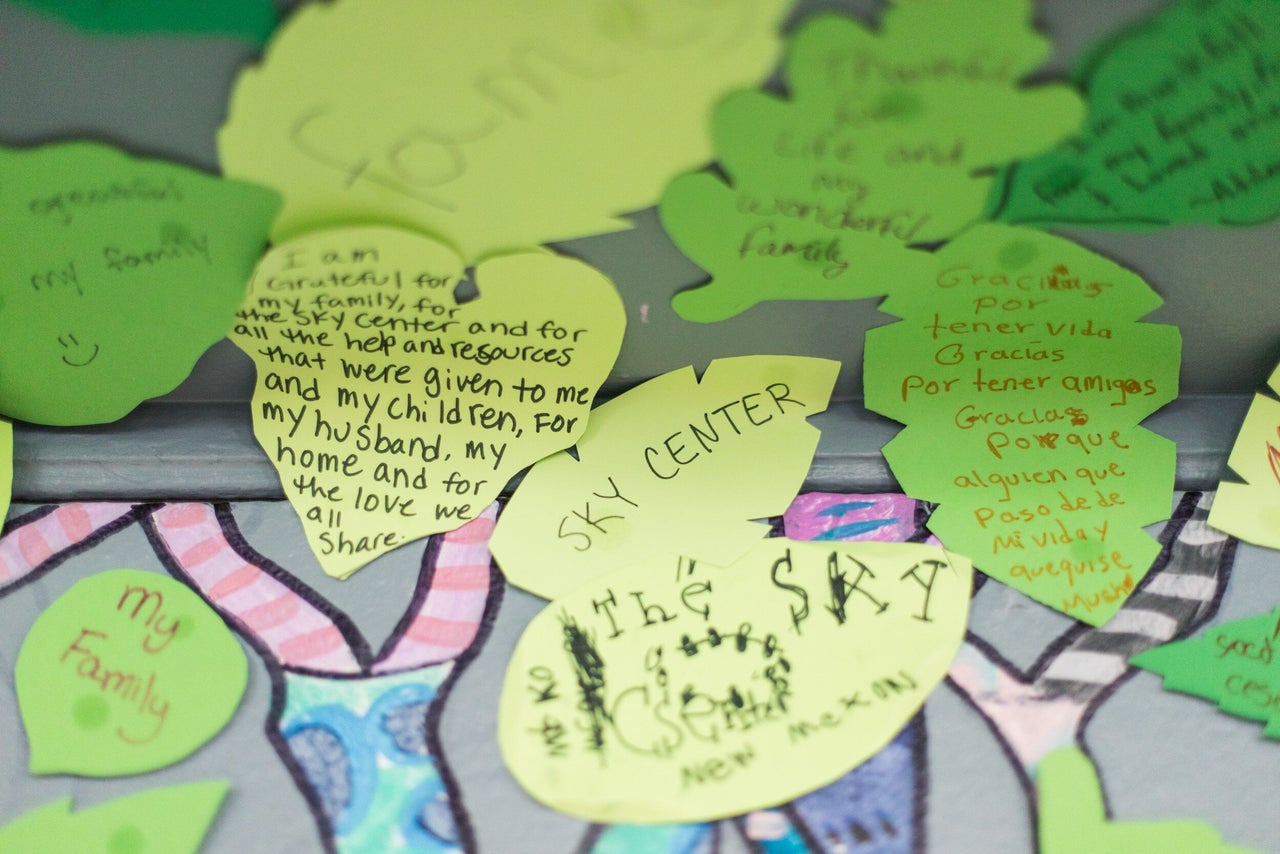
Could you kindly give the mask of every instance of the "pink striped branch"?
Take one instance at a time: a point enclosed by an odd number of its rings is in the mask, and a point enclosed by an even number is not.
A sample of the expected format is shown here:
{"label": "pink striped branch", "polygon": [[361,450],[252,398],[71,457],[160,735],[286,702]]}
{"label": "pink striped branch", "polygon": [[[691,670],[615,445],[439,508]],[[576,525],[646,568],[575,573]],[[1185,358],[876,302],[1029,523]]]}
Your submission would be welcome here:
{"label": "pink striped branch", "polygon": [[229,543],[212,506],[194,503],[165,505],[153,515],[155,530],[178,570],[205,595],[209,603],[246,635],[255,640],[283,666],[331,674],[358,674],[362,669],[338,626],[307,599],[259,566],[250,563]]}
{"label": "pink striped branch", "polygon": [[443,535],[434,563],[425,581],[428,588],[419,608],[397,642],[373,667],[373,672],[381,674],[431,665],[456,658],[471,645],[480,629],[489,595],[491,575],[489,542],[498,512],[496,501],[476,518],[457,529]]}
{"label": "pink striped branch", "polygon": [[52,511],[18,526],[0,539],[0,590],[20,581],[51,559],[84,542],[109,525],[132,513],[133,505],[125,503],[74,503],[61,505]]}

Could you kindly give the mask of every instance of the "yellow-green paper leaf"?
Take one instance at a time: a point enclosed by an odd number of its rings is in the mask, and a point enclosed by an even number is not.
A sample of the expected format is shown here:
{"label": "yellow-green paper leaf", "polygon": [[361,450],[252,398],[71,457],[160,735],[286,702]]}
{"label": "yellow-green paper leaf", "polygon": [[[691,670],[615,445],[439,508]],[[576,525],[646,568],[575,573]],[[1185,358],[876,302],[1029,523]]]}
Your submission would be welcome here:
{"label": "yellow-green paper leaf", "polygon": [[168,392],[186,378],[199,356],[227,333],[280,201],[266,188],[214,177],[164,161],[136,158],[98,143],[74,142],[23,150],[0,149],[0,231],[4,236],[4,262],[0,270],[0,414],[42,424],[71,425],[110,422],[125,415],[142,401]]}
{"label": "yellow-green paper leaf", "polygon": [[1176,396],[1181,338],[1176,327],[1137,322],[1162,302],[1139,276],[1073,243],[1030,229],[988,224],[973,227],[929,257],[932,271],[901,280],[882,308],[904,320],[872,330],[867,337],[864,382],[867,407],[909,425],[883,449],[886,458],[907,494],[940,504],[929,525],[947,546],[971,557],[978,569],[1077,619],[1099,626],[1116,611],[1150,567],[1160,545],[1141,528],[1169,516],[1176,455],[1173,443],[1137,425]]}
{"label": "yellow-green paper leaf", "polygon": [[592,400],[617,358],[625,325],[623,304],[608,277],[582,262],[540,250],[493,257],[474,267],[480,297],[459,306],[452,293],[465,273],[464,261],[450,248],[423,236],[388,227],[354,227],[309,234],[273,248],[256,271],[231,339],[257,364],[257,384],[252,403],[255,435],[279,472],[285,493],[299,513],[309,541],[326,573],[343,579],[378,555],[416,539],[455,528],[479,515],[520,469],[574,444],[585,430]]}
{"label": "yellow-green paper leaf", "polygon": [[216,613],[188,587],[162,574],[120,568],[81,579],[39,616],[25,638],[15,666],[17,698],[30,745],[30,768],[33,774],[70,773],[94,777],[117,776],[155,770],[187,757],[226,726],[239,704],[247,684],[248,663],[240,644]]}
{"label": "yellow-green paper leaf", "polygon": [[[1280,550],[1280,401],[1266,394],[1256,394],[1227,462],[1231,468],[1245,483],[1224,481],[1220,483],[1208,519],[1211,526],[1251,543]],[[1280,367],[1269,378],[1270,390],[1280,395]]]}
{"label": "yellow-green paper leaf", "polygon": [[499,704],[499,743],[508,768],[532,796],[558,810],[597,822],[689,822],[722,818],[781,803],[833,781],[877,752],[901,729],[943,677],[963,638],[973,576],[968,560],[936,547],[915,544],[795,542],[779,538],[756,541],[741,559],[726,568],[689,559],[656,558],[604,575],[553,602],[530,623],[512,656]]}
{"label": "yellow-green paper leaf", "polygon": [[539,462],[526,476],[498,521],[490,546],[508,581],[546,598],[556,598],[598,575],[657,554],[693,554],[720,565],[731,563],[757,538],[767,535],[768,527],[748,520],[782,514],[802,484],[818,442],[819,431],[804,419],[825,409],[840,366],[836,361],[795,356],[749,356],[712,361],[699,382],[691,366],[664,374],[597,408],[577,448],[578,460],[564,452]]}
{"label": "yellow-green paper leaf", "polygon": [[13,475],[13,431],[12,424],[7,421],[0,420],[0,525],[7,516],[10,505]]}
{"label": "yellow-green paper leaf", "polygon": [[672,305],[683,318],[703,322],[723,319],[769,299],[844,299],[884,294],[919,261],[910,245],[947,239],[980,217],[993,181],[989,167],[1041,150],[1076,129],[1084,110],[1078,96],[1065,85],[1020,86],[1018,81],[1046,57],[1049,44],[1029,27],[1031,8],[1029,0],[935,0],[888,6],[878,31],[839,15],[821,15],[801,25],[790,42],[787,61],[788,98],[759,91],[736,92],[716,108],[713,131],[716,154],[729,182],[706,172],[681,176],[668,187],[660,204],[661,219],[680,249],[713,276],[709,284],[676,294]]}
{"label": "yellow-green paper leaf", "polygon": [[1251,850],[1225,844],[1214,828],[1201,821],[1108,821],[1097,776],[1087,756],[1077,748],[1063,748],[1048,754],[1040,764],[1038,772],[1039,840],[1041,854],[1195,854],[1250,854]]}
{"label": "yellow-green paper leaf", "polygon": [[70,797],[33,809],[0,828],[0,851],[16,854],[67,854],[71,852],[105,852],[109,854],[149,854],[153,852],[168,854],[196,854],[227,792],[228,784],[224,781],[205,781],[152,789],[72,813]]}
{"label": "yellow-green paper leaf", "polygon": [[632,2],[565,0],[529,3],[482,0],[430,4],[415,0],[341,0],[299,8],[272,40],[262,66],[243,71],[232,95],[229,117],[218,138],[225,173],[275,186],[285,197],[285,210],[272,234],[279,241],[319,227],[356,222],[389,222],[435,234],[457,245],[468,264],[497,252],[625,228],[618,215],[652,205],[671,176],[711,159],[706,117],[711,104],[735,87],[754,84],[772,71],[778,55],[777,19],[789,4],[783,0],[739,0]]}

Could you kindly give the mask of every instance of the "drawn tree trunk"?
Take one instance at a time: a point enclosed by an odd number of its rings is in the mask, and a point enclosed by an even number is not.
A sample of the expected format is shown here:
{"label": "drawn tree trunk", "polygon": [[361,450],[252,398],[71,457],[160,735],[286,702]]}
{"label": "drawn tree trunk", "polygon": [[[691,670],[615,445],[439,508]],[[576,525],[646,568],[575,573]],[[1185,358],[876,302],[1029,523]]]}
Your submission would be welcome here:
{"label": "drawn tree trunk", "polygon": [[265,732],[308,802],[327,850],[339,852],[397,851],[444,852],[474,850],[474,836],[462,808],[460,795],[441,754],[437,728],[443,703],[454,681],[482,644],[503,590],[487,549],[498,505],[455,531],[428,539],[415,594],[406,613],[377,655],[347,616],[276,564],[254,551],[242,537],[227,505],[175,504],[162,507],[143,523],[159,557],[173,575],[193,586],[265,660],[273,685],[273,702]]}

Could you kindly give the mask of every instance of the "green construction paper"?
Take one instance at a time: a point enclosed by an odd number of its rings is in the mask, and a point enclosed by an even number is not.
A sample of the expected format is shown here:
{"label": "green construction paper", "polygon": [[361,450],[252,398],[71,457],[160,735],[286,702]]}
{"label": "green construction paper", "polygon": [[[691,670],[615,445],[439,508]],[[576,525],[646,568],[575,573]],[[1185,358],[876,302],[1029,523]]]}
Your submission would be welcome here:
{"label": "green construction paper", "polygon": [[1176,396],[1181,338],[1175,327],[1136,322],[1162,302],[1140,277],[1070,242],[1031,229],[989,224],[975,226],[931,256],[932,273],[900,282],[881,308],[904,320],[872,330],[867,337],[864,378],[867,407],[908,425],[883,451],[906,493],[941,504],[929,525],[948,547],[972,557],[976,568],[1073,617],[1098,626],[1116,611],[1146,572],[1160,547],[1141,527],[1169,517],[1176,459],[1173,443],[1138,426],[1142,419]]}
{"label": "green construction paper", "polygon": [[942,678],[964,637],[973,574],[968,559],[922,544],[796,542],[775,538],[753,541],[744,555],[726,568],[689,558],[655,557],[596,578],[549,605],[531,621],[512,654],[499,703],[498,738],[506,765],[528,793],[554,809],[597,822],[694,822],[733,816],[786,802],[840,777],[882,749],[916,713]]}
{"label": "green construction paper", "polygon": [[228,790],[227,781],[203,781],[155,788],[72,813],[72,798],[68,797],[31,810],[0,828],[0,851],[28,854],[193,854],[199,850]]}
{"label": "green construction paper", "polygon": [[836,361],[806,357],[758,355],[714,360],[699,380],[690,366],[659,376],[598,407],[576,448],[577,460],[566,451],[547,458],[530,469],[499,519],[489,546],[509,582],[551,600],[606,572],[658,554],[691,554],[720,565],[730,564],[770,529],[752,520],[782,514],[801,487],[818,443],[819,431],[804,419],[825,409],[840,366]]}
{"label": "green construction paper", "polygon": [[4,236],[4,265],[0,275],[0,414],[54,426],[116,421],[145,399],[167,393],[185,379],[200,354],[226,334],[280,202],[273,191],[207,175],[171,163],[133,157],[98,143],[74,142],[23,150],[0,149],[0,231]]}
{"label": "green construction paper", "polygon": [[270,0],[149,0],[14,0],[19,4],[53,15],[85,30],[121,34],[161,33],[216,35],[236,37],[260,45],[266,41],[277,21],[274,5]]}
{"label": "green construction paper", "polygon": [[1225,844],[1216,830],[1206,823],[1192,820],[1160,821],[1108,821],[1098,777],[1086,755],[1078,748],[1061,748],[1050,753],[1041,761],[1038,771],[1039,854],[1183,854],[1249,854],[1252,850]]}
{"label": "green construction paper", "polygon": [[[1210,525],[1242,540],[1274,549],[1280,549],[1280,401],[1265,394],[1256,394],[1229,457],[1228,465],[1245,483],[1222,481],[1219,485],[1208,518]],[[1280,367],[1272,373],[1268,383],[1272,392],[1280,395]]]}
{"label": "green construction paper", "polygon": [[247,685],[248,665],[242,647],[216,613],[186,586],[162,574],[118,568],[80,580],[40,615],[24,640],[15,667],[17,696],[30,747],[30,771],[34,774],[70,773],[94,778],[149,772],[182,760],[216,735],[231,720]]}
{"label": "green construction paper", "polygon": [[718,321],[769,299],[843,299],[881,295],[923,263],[908,246],[947,239],[981,217],[993,180],[990,167],[1041,150],[1077,129],[1084,107],[1072,89],[1057,85],[1019,87],[1019,79],[1047,57],[1049,44],[1029,28],[1031,8],[1029,0],[937,0],[889,6],[877,31],[852,19],[826,13],[804,23],[791,39],[786,65],[789,99],[760,91],[740,91],[717,106],[712,131],[716,153],[728,182],[707,172],[680,176],[668,188],[660,204],[662,222],[680,249],[712,275],[710,283],[675,295],[673,307],[685,320]]}
{"label": "green construction paper", "polygon": [[423,536],[453,529],[481,514],[520,469],[574,444],[585,430],[593,397],[615,363],[625,328],[624,306],[608,277],[583,262],[539,250],[493,257],[477,265],[471,274],[480,296],[460,306],[452,293],[469,271],[453,249],[426,237],[390,227],[350,227],[309,234],[273,248],[256,271],[230,339],[254,360],[258,375],[252,406],[255,435],[279,472],[285,493],[301,517],[306,535],[326,574],[343,579],[377,556]]}
{"label": "green construction paper", "polygon": [[1208,629],[1201,637],[1173,642],[1154,648],[1131,659],[1133,664],[1164,676],[1164,688],[1214,700],[1221,710],[1244,718],[1266,722],[1263,735],[1280,739],[1280,710],[1271,701],[1280,695],[1280,657],[1275,654],[1280,648],[1280,606],[1270,613],[1231,621]]}
{"label": "green construction paper", "polygon": [[436,235],[456,245],[467,262],[548,242],[628,228],[620,215],[652,205],[672,176],[711,160],[706,114],[713,103],[735,87],[755,84],[773,70],[779,50],[778,22],[789,0],[609,2],[472,0],[454,3],[425,3],[420,0],[341,0],[298,8],[272,40],[263,63],[240,74],[218,142],[225,173],[280,189],[286,207],[272,234],[277,242],[313,230],[351,223],[388,222]]}
{"label": "green construction paper", "polygon": [[1080,133],[1050,150],[1011,166],[992,198],[992,218],[1015,223],[1082,225],[1103,228],[1139,230],[1184,223],[1254,225],[1280,216],[1280,5],[1268,0],[1180,0],[1101,43],[1083,56],[1074,74],[1088,98],[1088,119]]}
{"label": "green construction paper", "polygon": [[12,425],[7,421],[0,419],[0,524],[6,518],[10,506],[13,474],[13,434]]}

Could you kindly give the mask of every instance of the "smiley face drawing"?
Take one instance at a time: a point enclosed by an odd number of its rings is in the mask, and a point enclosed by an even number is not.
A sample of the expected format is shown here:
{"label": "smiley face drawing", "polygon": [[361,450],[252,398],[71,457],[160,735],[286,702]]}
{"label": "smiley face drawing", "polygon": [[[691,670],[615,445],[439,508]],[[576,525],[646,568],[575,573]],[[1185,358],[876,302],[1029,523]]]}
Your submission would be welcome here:
{"label": "smiley face drawing", "polygon": [[73,333],[68,333],[57,338],[58,342],[66,351],[61,357],[62,361],[69,366],[78,368],[87,366],[98,356],[100,349],[98,344],[85,345],[80,343]]}

